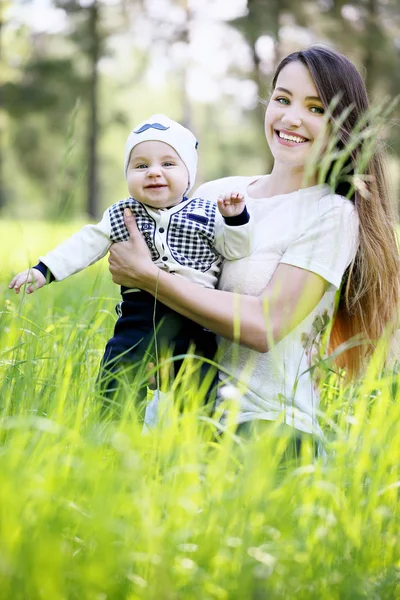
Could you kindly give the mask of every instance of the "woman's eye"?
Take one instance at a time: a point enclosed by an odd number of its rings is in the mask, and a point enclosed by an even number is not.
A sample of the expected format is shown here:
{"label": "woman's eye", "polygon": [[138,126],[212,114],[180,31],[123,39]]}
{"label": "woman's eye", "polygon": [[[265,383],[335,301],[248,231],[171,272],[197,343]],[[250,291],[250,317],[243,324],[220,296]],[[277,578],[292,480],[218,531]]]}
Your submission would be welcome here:
{"label": "woman's eye", "polygon": [[313,106],[310,108],[311,112],[312,112],[316,114],[324,114],[325,112],[324,108],[315,106]]}
{"label": "woman's eye", "polygon": [[276,100],[275,101],[282,104],[287,105],[289,104],[289,100],[286,98],[282,97],[278,97],[274,99]]}

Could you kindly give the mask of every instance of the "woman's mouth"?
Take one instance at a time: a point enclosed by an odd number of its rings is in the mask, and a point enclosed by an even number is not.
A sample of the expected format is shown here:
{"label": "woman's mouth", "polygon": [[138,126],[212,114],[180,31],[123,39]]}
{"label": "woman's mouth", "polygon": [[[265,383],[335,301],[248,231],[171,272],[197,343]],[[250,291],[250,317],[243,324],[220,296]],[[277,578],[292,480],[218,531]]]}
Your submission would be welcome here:
{"label": "woman's mouth", "polygon": [[308,138],[292,132],[280,130],[274,130],[280,142],[286,145],[302,144],[310,141]]}

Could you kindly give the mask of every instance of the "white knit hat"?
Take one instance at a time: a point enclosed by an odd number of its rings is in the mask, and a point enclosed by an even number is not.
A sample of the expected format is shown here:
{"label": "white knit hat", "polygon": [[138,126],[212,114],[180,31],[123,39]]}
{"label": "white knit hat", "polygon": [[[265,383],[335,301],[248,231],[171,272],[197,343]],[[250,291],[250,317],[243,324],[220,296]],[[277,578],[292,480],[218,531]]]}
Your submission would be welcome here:
{"label": "white knit hat", "polygon": [[189,186],[186,192],[192,188],[195,182],[198,158],[197,151],[198,142],[192,132],[177,122],[161,114],[155,114],[145,121],[136,126],[129,136],[126,143],[125,154],[124,173],[126,177],[131,151],[135,146],[144,141],[159,141],[164,142],[172,147],[177,153],[187,168],[189,175]]}

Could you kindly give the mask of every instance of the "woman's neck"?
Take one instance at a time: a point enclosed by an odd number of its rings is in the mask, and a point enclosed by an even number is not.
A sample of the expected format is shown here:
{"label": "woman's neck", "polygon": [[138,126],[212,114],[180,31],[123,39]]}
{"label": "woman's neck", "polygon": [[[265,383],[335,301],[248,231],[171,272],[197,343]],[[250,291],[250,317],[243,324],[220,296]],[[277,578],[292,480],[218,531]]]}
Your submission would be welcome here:
{"label": "woman's neck", "polygon": [[267,198],[279,195],[287,194],[303,188],[310,187],[317,183],[314,179],[305,183],[304,178],[304,171],[303,167],[295,167],[291,168],[286,165],[275,163],[270,174],[262,177],[250,184],[248,191],[250,196],[254,198]]}

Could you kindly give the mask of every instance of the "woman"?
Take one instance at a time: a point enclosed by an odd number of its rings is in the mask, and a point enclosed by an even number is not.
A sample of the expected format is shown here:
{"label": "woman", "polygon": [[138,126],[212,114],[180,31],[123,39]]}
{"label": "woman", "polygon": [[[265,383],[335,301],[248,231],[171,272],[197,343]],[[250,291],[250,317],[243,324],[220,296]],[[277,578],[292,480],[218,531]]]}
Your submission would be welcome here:
{"label": "woman", "polygon": [[[272,174],[255,177],[230,177],[203,184],[195,194],[212,200],[233,189],[243,193],[255,228],[253,254],[240,260],[225,262],[218,290],[203,289],[153,266],[131,215],[125,215],[131,236],[130,241],[113,245],[110,252],[110,270],[116,283],[146,290],[173,309],[220,336],[221,378],[232,372],[239,382],[241,397],[238,424],[279,420],[301,432],[318,432],[317,412],[319,399],[310,372],[314,350],[320,344],[322,333],[333,324],[330,339],[331,351],[355,336],[361,337],[361,343],[340,355],[339,362],[350,378],[359,373],[384,330],[396,323],[399,300],[399,262],[392,216],[380,156],[376,151],[364,165],[363,178],[355,179],[366,143],[351,143],[357,126],[360,140],[366,140],[359,120],[368,111],[368,99],[364,83],[354,65],[344,56],[323,47],[313,47],[287,56],[279,65],[273,79],[273,90],[265,114],[265,135],[274,158]],[[329,155],[335,130],[336,163],[327,165],[320,157]],[[335,170],[340,160],[344,167]]]}

